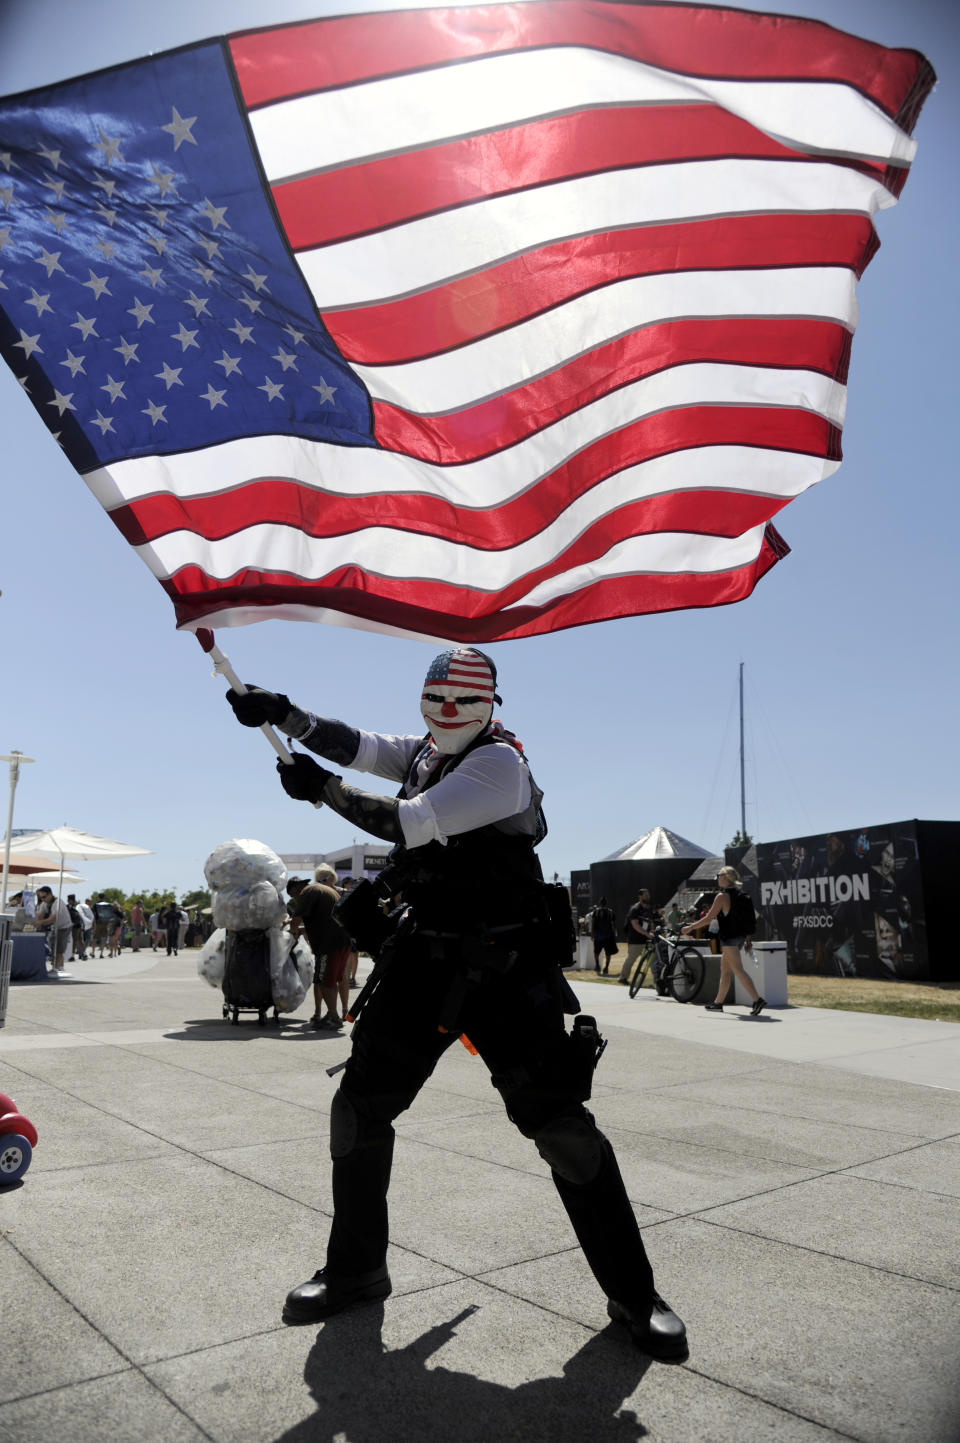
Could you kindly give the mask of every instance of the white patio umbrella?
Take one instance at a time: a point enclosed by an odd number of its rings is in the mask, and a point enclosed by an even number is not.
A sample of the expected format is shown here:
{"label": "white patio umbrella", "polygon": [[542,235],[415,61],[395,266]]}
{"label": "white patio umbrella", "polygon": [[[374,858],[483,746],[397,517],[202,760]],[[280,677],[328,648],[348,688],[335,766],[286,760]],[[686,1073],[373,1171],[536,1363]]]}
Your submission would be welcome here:
{"label": "white patio umbrella", "polygon": [[29,884],[46,884],[57,883],[62,886],[64,884],[88,884],[88,879],[80,876],[71,870],[64,869],[63,873],[55,871],[47,871],[31,873],[28,878]]}
{"label": "white patio umbrella", "polygon": [[13,839],[10,845],[11,857],[23,852],[47,857],[60,862],[59,878],[61,891],[65,859],[90,860],[109,860],[150,854],[151,850],[101,837],[65,825],[50,830],[32,833]]}

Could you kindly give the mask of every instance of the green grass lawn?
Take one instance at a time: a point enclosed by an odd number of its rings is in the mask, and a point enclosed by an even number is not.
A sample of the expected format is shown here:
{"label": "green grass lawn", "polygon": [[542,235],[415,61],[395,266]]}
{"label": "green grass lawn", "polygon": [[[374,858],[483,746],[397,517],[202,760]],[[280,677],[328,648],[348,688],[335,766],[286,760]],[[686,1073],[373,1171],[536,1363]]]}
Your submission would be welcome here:
{"label": "green grass lawn", "polygon": [[[901,1016],[960,1023],[960,983],[905,982],[891,980],[808,976],[789,974],[788,979],[788,998],[791,1005]],[[593,972],[570,970],[566,975],[578,984],[585,982],[602,985],[617,985],[617,976],[599,977]]]}

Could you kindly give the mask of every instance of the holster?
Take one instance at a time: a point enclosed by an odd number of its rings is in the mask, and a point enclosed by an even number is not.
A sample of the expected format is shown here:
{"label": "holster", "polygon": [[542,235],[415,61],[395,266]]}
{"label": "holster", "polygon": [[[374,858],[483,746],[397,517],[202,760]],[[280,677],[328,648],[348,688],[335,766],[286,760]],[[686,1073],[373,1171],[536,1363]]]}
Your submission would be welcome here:
{"label": "holster", "polygon": [[581,1013],[575,1018],[572,1031],[569,1035],[572,1074],[578,1100],[586,1102],[591,1097],[593,1074],[608,1043],[599,1034],[595,1018]]}

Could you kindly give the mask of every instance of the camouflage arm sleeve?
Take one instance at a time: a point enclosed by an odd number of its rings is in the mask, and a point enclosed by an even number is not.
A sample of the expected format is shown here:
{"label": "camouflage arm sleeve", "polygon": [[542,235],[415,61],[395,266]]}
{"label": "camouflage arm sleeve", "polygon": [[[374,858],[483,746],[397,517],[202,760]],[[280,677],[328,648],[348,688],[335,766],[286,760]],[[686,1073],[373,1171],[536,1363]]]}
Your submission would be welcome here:
{"label": "camouflage arm sleeve", "polygon": [[349,766],[356,757],[360,742],[360,735],[358,730],[336,719],[318,717],[293,705],[281,725],[281,730],[287,735],[301,742],[304,747],[336,765]]}
{"label": "camouflage arm sleeve", "polygon": [[338,814],[374,836],[390,842],[403,842],[404,838],[399,819],[399,800],[368,793],[346,784],[338,776],[330,776],[324,784],[320,798]]}

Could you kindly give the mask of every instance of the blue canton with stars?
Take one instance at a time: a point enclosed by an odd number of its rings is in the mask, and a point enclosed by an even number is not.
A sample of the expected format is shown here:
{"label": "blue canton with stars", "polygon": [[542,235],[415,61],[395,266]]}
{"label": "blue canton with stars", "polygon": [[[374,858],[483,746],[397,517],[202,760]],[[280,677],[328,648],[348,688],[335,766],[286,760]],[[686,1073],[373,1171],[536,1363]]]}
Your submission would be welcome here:
{"label": "blue canton with stars", "polygon": [[333,345],[279,230],[219,41],[212,42],[0,101],[0,352],[76,468],[83,473],[127,457],[187,451],[245,436],[287,434],[347,445],[374,445],[368,394]]}

